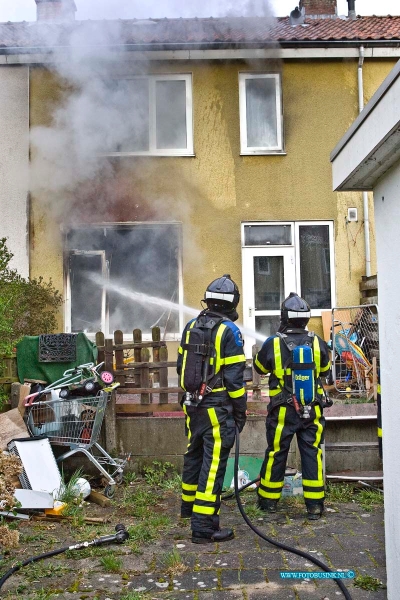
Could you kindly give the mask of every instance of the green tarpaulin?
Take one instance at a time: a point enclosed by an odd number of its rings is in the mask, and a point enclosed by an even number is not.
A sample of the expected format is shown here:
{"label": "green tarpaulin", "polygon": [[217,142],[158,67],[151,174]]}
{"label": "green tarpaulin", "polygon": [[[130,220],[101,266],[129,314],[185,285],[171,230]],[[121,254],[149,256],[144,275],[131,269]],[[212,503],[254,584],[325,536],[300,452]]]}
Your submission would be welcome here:
{"label": "green tarpaulin", "polygon": [[49,385],[63,377],[63,373],[67,370],[86,363],[95,363],[97,359],[97,348],[95,344],[88,339],[84,333],[78,333],[76,341],[76,360],[72,362],[56,362],[52,363],[46,362],[39,362],[39,336],[25,336],[17,345],[17,366],[19,382],[23,383],[25,379],[45,380]]}

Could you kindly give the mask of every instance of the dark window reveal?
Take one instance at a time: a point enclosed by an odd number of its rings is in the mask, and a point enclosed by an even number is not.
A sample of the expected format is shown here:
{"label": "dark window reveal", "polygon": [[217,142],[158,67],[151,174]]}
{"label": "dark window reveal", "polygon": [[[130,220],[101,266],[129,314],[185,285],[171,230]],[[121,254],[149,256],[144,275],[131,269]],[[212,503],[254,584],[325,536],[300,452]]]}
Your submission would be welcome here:
{"label": "dark window reveal", "polygon": [[[169,334],[179,333],[179,313],[161,305],[155,304],[147,300],[146,295],[174,302],[179,302],[180,225],[174,224],[140,224],[132,226],[114,226],[79,228],[70,231],[67,236],[67,244],[69,255],[69,276],[71,300],[71,324],[72,332],[81,331],[92,333],[101,330],[109,334],[118,329],[128,334],[132,334],[133,329],[138,328],[147,334],[155,324]],[[129,291],[126,295],[117,292],[117,289]],[[138,294],[144,298],[144,302],[138,302]]]}

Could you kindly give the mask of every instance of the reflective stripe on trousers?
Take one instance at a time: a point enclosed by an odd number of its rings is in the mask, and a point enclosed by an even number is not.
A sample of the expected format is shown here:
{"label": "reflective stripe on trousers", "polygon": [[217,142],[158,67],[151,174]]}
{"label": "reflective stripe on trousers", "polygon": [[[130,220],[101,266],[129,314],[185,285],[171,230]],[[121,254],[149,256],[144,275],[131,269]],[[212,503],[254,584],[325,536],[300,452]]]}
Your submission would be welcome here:
{"label": "reflective stripe on trousers", "polygon": [[286,404],[272,409],[267,417],[267,449],[260,473],[261,477],[258,492],[261,499],[279,500],[284,483],[284,477],[288,454],[292,438],[296,433],[301,459],[301,466],[303,481],[304,498],[306,503],[322,502],[324,498],[323,463],[321,446],[323,439],[324,426],[325,422],[320,405],[314,405],[311,411],[311,419],[301,419],[292,405]]}
{"label": "reflective stripe on trousers", "polygon": [[182,509],[187,512],[192,510],[192,530],[207,532],[211,532],[218,528],[222,489],[229,452],[233,445],[235,437],[235,425],[230,408],[221,406],[205,408],[185,407],[186,421],[189,442],[184,457],[184,465],[182,479]]}

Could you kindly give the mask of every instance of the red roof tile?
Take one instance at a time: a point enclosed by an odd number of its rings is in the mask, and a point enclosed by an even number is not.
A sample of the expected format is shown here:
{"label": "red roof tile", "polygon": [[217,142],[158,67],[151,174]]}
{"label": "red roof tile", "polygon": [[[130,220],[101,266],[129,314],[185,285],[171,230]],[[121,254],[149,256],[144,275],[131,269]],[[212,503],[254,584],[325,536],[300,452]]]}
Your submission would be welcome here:
{"label": "red roof tile", "polygon": [[310,43],[349,42],[390,42],[396,45],[400,42],[400,16],[366,16],[351,20],[337,18],[307,19],[303,25],[291,26],[288,17],[273,19],[257,18],[159,19],[145,21],[129,20],[101,21],[84,21],[61,24],[39,23],[0,23],[0,49],[23,48],[52,48],[77,44],[103,45],[127,45],[157,47],[162,46],[167,48],[178,47],[213,45],[264,46],[272,43],[301,45]]}

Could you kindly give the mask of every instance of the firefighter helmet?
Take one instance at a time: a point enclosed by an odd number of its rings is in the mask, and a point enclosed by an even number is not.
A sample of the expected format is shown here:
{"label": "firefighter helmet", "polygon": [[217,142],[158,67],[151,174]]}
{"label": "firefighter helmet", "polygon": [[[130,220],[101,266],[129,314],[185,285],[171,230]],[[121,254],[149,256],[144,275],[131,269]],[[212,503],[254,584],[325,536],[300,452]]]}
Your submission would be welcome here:
{"label": "firefighter helmet", "polygon": [[216,311],[236,309],[240,299],[240,295],[238,287],[235,282],[231,279],[229,274],[226,274],[221,277],[211,282],[206,289],[204,296],[204,300],[208,308]]}
{"label": "firefighter helmet", "polygon": [[311,310],[309,304],[302,298],[295,293],[291,292],[289,296],[284,300],[281,306],[281,323],[284,325],[291,325],[295,327],[305,327],[307,324],[311,316]]}

